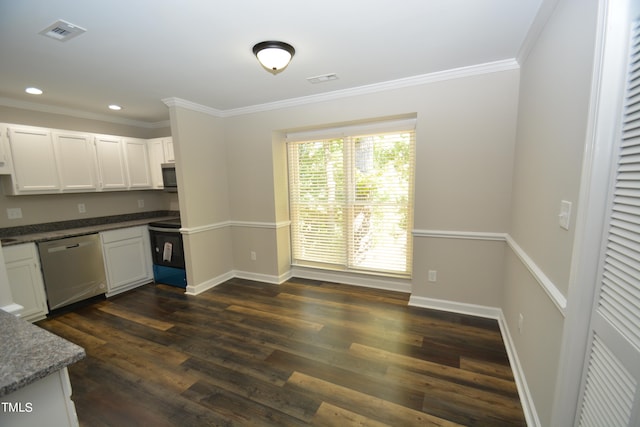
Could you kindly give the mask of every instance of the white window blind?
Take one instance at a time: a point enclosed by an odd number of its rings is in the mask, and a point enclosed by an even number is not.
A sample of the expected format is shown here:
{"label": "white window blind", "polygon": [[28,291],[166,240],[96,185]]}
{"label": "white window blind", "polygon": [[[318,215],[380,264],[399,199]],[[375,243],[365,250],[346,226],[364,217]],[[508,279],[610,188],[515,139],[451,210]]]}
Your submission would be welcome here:
{"label": "white window blind", "polygon": [[373,272],[407,277],[411,275],[412,253],[413,193],[415,138],[413,122],[403,124],[405,129],[399,130],[398,122],[394,122],[392,131],[384,132],[383,123],[372,127],[324,131],[326,135],[340,133],[338,137],[313,138],[314,134],[297,135],[300,140],[289,134],[288,150],[293,264],[351,271]]}

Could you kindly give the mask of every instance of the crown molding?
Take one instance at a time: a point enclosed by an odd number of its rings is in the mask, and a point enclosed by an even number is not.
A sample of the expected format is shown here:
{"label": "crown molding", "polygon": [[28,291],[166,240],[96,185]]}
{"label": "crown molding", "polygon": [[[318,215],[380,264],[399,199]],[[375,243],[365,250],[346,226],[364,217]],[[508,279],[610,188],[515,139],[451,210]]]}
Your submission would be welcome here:
{"label": "crown molding", "polygon": [[157,122],[148,122],[110,116],[105,114],[101,114],[88,112],[64,107],[50,105],[12,99],[4,97],[0,97],[0,106],[15,108],[46,113],[53,114],[57,114],[79,118],[87,119],[138,127],[152,129],[162,128],[171,126],[169,120]]}
{"label": "crown molding", "polygon": [[176,106],[222,118],[238,116],[255,113],[299,106],[356,96],[410,87],[460,78],[518,69],[520,64],[514,59],[510,59],[431,73],[347,89],[302,97],[238,108],[225,110],[216,109],[178,98],[166,98],[161,101],[170,107]]}
{"label": "crown molding", "polygon": [[161,100],[167,107],[178,107],[206,114],[217,117],[226,117],[225,111],[217,109],[203,105],[183,99],[175,97],[168,97]]}
{"label": "crown molding", "polygon": [[436,72],[378,83],[303,97],[296,98],[227,110],[223,111],[224,117],[230,117],[298,106],[362,95],[410,87],[442,81],[509,70],[518,69],[520,64],[514,59],[504,60]]}
{"label": "crown molding", "polygon": [[[168,97],[161,100],[167,107],[178,107],[202,113],[221,118],[238,116],[305,105],[356,96],[376,93],[454,79],[517,69],[520,67],[516,59],[509,59],[436,72],[378,83],[324,93],[238,108],[223,110],[214,108],[176,97]],[[152,129],[171,126],[169,120],[154,123],[120,118],[61,107],[9,99],[0,97],[0,105],[55,114],[61,114],[81,118],[97,120]]]}
{"label": "crown molding", "polygon": [[553,13],[559,2],[559,0],[543,0],[533,21],[521,45],[516,58],[519,64],[523,64],[535,45],[539,37]]}

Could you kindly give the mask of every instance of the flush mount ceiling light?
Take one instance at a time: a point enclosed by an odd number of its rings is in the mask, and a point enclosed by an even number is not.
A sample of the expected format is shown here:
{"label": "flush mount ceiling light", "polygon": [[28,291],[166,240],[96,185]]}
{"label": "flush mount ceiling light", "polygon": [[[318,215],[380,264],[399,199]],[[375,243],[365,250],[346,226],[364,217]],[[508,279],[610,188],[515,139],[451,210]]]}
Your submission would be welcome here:
{"label": "flush mount ceiling light", "polygon": [[114,104],[107,105],[109,109],[114,111],[118,111],[122,110],[122,107],[118,105]]}
{"label": "flush mount ceiling light", "polygon": [[266,41],[256,44],[253,48],[253,52],[262,66],[274,75],[284,70],[287,66],[295,53],[295,49],[290,45],[284,42],[278,41]]}

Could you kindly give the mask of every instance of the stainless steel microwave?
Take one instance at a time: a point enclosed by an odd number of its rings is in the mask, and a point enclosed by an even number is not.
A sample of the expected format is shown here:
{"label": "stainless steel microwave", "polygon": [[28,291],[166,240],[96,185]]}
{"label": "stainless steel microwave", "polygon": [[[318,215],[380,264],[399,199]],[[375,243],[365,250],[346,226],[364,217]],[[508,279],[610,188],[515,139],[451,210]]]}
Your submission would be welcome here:
{"label": "stainless steel microwave", "polygon": [[161,165],[164,190],[168,192],[177,192],[177,181],[176,176],[175,163],[165,163]]}

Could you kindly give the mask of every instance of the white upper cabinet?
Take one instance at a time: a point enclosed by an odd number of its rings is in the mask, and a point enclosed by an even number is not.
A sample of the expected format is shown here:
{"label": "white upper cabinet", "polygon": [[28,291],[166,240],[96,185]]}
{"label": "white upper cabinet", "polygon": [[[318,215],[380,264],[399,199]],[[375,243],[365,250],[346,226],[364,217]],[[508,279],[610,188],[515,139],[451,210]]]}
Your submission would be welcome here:
{"label": "white upper cabinet", "polygon": [[162,175],[161,164],[165,162],[163,143],[161,138],[155,138],[147,141],[149,156],[150,171],[152,187],[154,189],[164,189]]}
{"label": "white upper cabinet", "polygon": [[148,189],[152,187],[151,175],[150,170],[149,154],[146,140],[134,138],[123,138],[124,151],[130,189]]}
{"label": "white upper cabinet", "polygon": [[96,154],[91,135],[87,134],[68,132],[53,132],[53,139],[62,191],[69,192],[88,192],[97,190],[97,173]]}
{"label": "white upper cabinet", "polygon": [[9,189],[11,194],[25,194],[59,192],[60,187],[53,143],[51,133],[48,129],[28,127],[15,127],[9,126],[8,132],[10,152],[13,162],[12,185]]}
{"label": "white upper cabinet", "polygon": [[128,183],[124,153],[122,147],[122,138],[112,136],[96,135],[95,141],[97,156],[100,190],[124,190],[128,189]]}
{"label": "white upper cabinet", "polygon": [[175,163],[174,148],[172,137],[168,137],[166,138],[162,138],[163,145],[165,157],[165,163]]}
{"label": "white upper cabinet", "polygon": [[152,187],[154,189],[164,189],[163,183],[161,164],[165,163],[175,163],[173,147],[173,142],[171,137],[166,137],[164,138],[158,138],[147,140],[147,142],[149,153],[149,158]]}
{"label": "white upper cabinet", "polygon": [[0,123],[0,175],[5,194],[15,195],[56,193],[163,189],[161,163],[174,162],[172,138],[145,139],[88,133]]}
{"label": "white upper cabinet", "polygon": [[0,124],[0,174],[10,174],[12,170],[9,152],[9,147],[7,139],[8,137],[8,131],[5,125]]}

